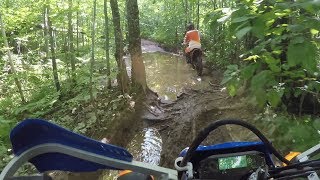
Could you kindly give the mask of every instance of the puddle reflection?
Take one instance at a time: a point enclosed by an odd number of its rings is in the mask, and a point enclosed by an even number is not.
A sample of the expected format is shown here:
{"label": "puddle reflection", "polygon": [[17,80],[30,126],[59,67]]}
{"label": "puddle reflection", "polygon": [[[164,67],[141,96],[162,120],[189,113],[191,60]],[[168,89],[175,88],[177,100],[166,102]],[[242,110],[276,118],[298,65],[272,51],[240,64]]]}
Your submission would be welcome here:
{"label": "puddle reflection", "polygon": [[143,54],[143,57],[145,65],[147,78],[147,83],[150,89],[158,93],[163,99],[168,100],[176,100],[178,95],[183,92],[183,88],[197,87],[204,86],[201,83],[202,79],[197,75],[196,71],[192,69],[190,65],[186,63],[184,59],[178,56],[166,53],[156,52],[154,53],[149,53]]}

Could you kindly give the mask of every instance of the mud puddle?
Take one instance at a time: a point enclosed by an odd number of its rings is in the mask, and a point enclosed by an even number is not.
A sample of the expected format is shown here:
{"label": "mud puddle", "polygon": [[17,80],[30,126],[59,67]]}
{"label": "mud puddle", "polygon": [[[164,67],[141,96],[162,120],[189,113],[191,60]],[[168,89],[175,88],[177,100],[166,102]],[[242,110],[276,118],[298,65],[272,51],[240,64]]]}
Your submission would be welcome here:
{"label": "mud puddle", "polygon": [[128,151],[133,155],[135,160],[138,161],[147,163],[155,165],[159,165],[162,148],[162,139],[157,129],[150,127],[146,128],[144,128],[141,132],[137,133],[129,144],[127,148]]}
{"label": "mud puddle", "polygon": [[[212,122],[224,118],[241,118],[243,119],[252,118],[253,110],[247,106],[243,106],[244,100],[237,98],[230,98],[224,88],[220,86],[222,75],[220,72],[213,72],[209,74],[205,71],[204,75],[200,77],[197,75],[196,71],[192,69],[191,65],[187,64],[183,56],[165,52],[155,43],[146,40],[142,41],[144,51],[143,56],[146,71],[148,87],[159,95],[162,100],[169,100],[171,103],[148,105],[142,118],[147,126],[141,128],[140,132],[144,133],[146,128],[154,127],[159,130],[160,135],[163,140],[161,145],[153,146],[153,151],[161,152],[160,165],[171,168],[175,159],[181,150],[190,145],[193,139],[201,129],[205,127]],[[227,127],[223,127],[214,132],[203,144],[212,144],[221,142],[237,140],[238,135],[231,135],[230,133],[233,129]],[[134,153],[134,157],[145,162],[153,162],[153,155],[149,156],[150,160],[143,154],[149,152],[144,150],[143,143],[132,141],[128,148],[131,153]]]}
{"label": "mud puddle", "polygon": [[[144,113],[137,112],[133,112],[133,117],[123,118],[113,124],[108,131],[111,138],[111,143],[120,146],[127,148],[129,152],[133,154],[135,160],[166,167],[173,168],[173,162],[181,150],[189,146],[193,139],[202,128],[219,119],[228,118],[251,119],[254,115],[254,110],[246,105],[246,102],[240,97],[230,98],[220,85],[222,74],[218,72],[213,72],[209,73],[205,71],[202,77],[197,76],[196,71],[192,69],[190,65],[186,63],[182,56],[177,55],[164,52],[157,44],[153,42],[142,40],[143,57],[146,71],[148,85],[150,89],[157,93],[162,100],[168,100],[170,103],[156,102],[152,104],[145,104],[142,108]],[[234,140],[238,138],[238,134],[231,135],[230,132],[234,130],[227,127],[223,127],[212,133],[203,144],[211,144]],[[72,176],[76,179],[98,179],[98,177],[105,179],[114,179],[117,175],[119,171],[103,171],[102,175],[99,173],[95,173],[87,178],[82,174],[70,174],[68,180]],[[128,58],[126,58],[126,63],[129,76],[130,76],[131,64]],[[239,132],[239,129],[234,129]]]}
{"label": "mud puddle", "polygon": [[191,68],[191,65],[187,64],[183,57],[167,53],[161,52],[154,52],[152,53],[147,53],[143,54],[143,57],[146,69],[148,87],[159,95],[162,99],[167,100],[177,100],[177,96],[183,93],[187,88],[198,89],[202,89],[206,88],[209,84],[206,77],[198,77],[196,71]]}

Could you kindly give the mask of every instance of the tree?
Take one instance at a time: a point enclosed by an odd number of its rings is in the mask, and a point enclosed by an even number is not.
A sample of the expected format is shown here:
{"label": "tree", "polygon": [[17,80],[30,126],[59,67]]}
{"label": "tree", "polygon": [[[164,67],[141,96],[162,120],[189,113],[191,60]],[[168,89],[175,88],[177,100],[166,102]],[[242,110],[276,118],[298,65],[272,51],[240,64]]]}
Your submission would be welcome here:
{"label": "tree", "polygon": [[107,73],[108,79],[107,84],[108,88],[111,88],[110,66],[109,47],[110,49],[109,43],[110,45],[109,39],[110,41],[109,34],[109,24],[108,15],[107,0],[104,0],[104,9],[105,25],[105,48],[106,54],[105,52],[107,67]]}
{"label": "tree", "polygon": [[44,60],[45,58],[44,63],[47,63],[48,62],[49,50],[49,35],[48,22],[47,15],[48,17],[47,10],[47,5],[45,1],[43,8],[43,20],[44,28],[43,26],[44,38],[45,42],[44,47],[45,55]]}
{"label": "tree", "polygon": [[198,0],[197,3],[197,29],[199,29],[200,23],[200,0]]}
{"label": "tree", "polygon": [[129,79],[127,73],[125,64],[123,60],[123,43],[122,32],[120,22],[120,15],[117,0],[110,0],[110,4],[112,12],[113,20],[114,31],[115,41],[116,50],[115,51],[115,58],[117,62],[118,70],[117,78],[119,85],[120,90],[124,93],[128,92],[129,84]]}
{"label": "tree", "polygon": [[68,46],[68,58],[70,61],[72,74],[72,78],[74,81],[75,77],[75,62],[74,53],[73,36],[73,31],[72,20],[73,4],[72,0],[68,0],[69,7],[68,14],[68,41],[69,39]]}
{"label": "tree", "polygon": [[46,0],[45,3],[46,9],[47,24],[49,32],[50,40],[51,53],[52,65],[53,75],[55,86],[57,91],[60,91],[61,89],[60,83],[59,80],[57,65],[56,61],[55,44],[52,25],[51,22],[49,15],[50,9],[50,0]]}
{"label": "tree", "polygon": [[90,72],[90,98],[92,102],[93,100],[93,73],[95,61],[95,52],[94,54],[95,48],[95,31],[96,15],[96,0],[94,0],[93,8],[93,12],[92,29],[91,34],[92,42],[91,51],[91,55]]}
{"label": "tree", "polygon": [[22,102],[25,103],[25,98],[23,93],[21,84],[18,78],[17,77],[17,73],[15,69],[15,68],[11,54],[10,48],[8,43],[6,33],[4,24],[2,20],[2,15],[0,12],[0,24],[2,28],[2,33],[4,40],[4,44],[7,50],[8,59],[9,61],[11,74],[13,74],[15,76],[14,79],[16,85],[18,89],[20,96]]}
{"label": "tree", "polygon": [[132,79],[134,86],[138,86],[140,87],[146,92],[147,85],[146,80],[146,75],[145,68],[142,57],[141,42],[140,32],[139,21],[139,11],[138,7],[137,0],[126,0],[127,16],[128,23],[129,43],[129,50],[131,58],[132,64]]}

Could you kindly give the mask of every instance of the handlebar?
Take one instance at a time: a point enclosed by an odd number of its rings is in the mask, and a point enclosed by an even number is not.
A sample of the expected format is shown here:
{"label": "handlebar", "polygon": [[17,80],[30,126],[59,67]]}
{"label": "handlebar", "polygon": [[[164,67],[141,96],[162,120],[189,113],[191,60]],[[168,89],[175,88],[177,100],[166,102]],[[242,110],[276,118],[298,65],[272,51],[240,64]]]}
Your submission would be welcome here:
{"label": "handlebar", "polygon": [[[26,161],[31,161],[39,171],[41,173],[52,170],[61,170],[75,172],[94,171],[100,169],[114,169],[123,170],[128,169],[138,173],[154,175],[166,180],[168,179],[173,180],[183,177],[192,178],[192,176],[198,177],[209,178],[218,174],[219,179],[230,180],[244,179],[256,180],[279,179],[291,179],[299,177],[306,177],[310,180],[320,180],[316,172],[320,170],[320,160],[310,160],[308,159],[320,153],[320,144],[315,146],[300,154],[290,161],[286,159],[276,150],[262,133],[252,125],[244,121],[235,119],[229,119],[217,121],[209,125],[207,128],[203,129],[193,141],[188,150],[183,150],[175,162],[176,169],[180,172],[174,170],[132,160],[133,156],[123,148],[109,144],[105,144],[72,132],[47,121],[36,119],[30,119],[23,121],[12,130],[10,136],[15,156],[2,171],[0,175],[0,179],[12,178],[17,169],[23,165]],[[228,142],[220,144],[207,146],[199,146],[202,141],[214,130],[223,125],[228,124],[239,125],[248,129],[258,136],[262,142]],[[276,167],[270,156],[270,152],[287,165],[283,167]]]}
{"label": "handlebar", "polygon": [[211,124],[206,128],[201,131],[200,132],[191,144],[188,150],[186,155],[181,162],[180,166],[185,166],[190,159],[197,148],[201,143],[209,134],[211,132],[221,126],[230,124],[239,125],[248,129],[251,131],[260,138],[260,139],[271,151],[278,159],[286,164],[290,164],[290,162],[283,157],[271,144],[268,140],[257,128],[250,124],[244,121],[235,119],[225,119],[227,120],[223,120],[217,121]]}
{"label": "handlebar", "polygon": [[[246,128],[255,134],[262,142],[269,151],[278,159],[288,166],[280,167],[270,166],[266,168],[260,167],[254,172],[252,172],[249,178],[251,180],[255,179],[259,180],[270,179],[292,179],[298,177],[308,177],[309,180],[319,180],[318,174],[314,171],[320,170],[320,160],[309,160],[306,156],[310,155],[314,155],[320,152],[320,144],[306,151],[299,156],[294,160],[290,161],[283,157],[272,145],[269,141],[257,128],[250,124],[244,121],[236,119],[226,119],[224,120],[216,121],[212,123],[204,129],[200,131],[189,147],[186,153],[178,166],[183,167],[187,167],[187,163],[189,163],[195,154],[196,150],[206,137],[213,131],[219,127],[225,125],[238,125]],[[188,173],[183,172],[179,172],[179,179],[183,177],[188,177]],[[308,160],[308,161],[302,162],[304,160]],[[190,175],[190,169],[189,172]]]}

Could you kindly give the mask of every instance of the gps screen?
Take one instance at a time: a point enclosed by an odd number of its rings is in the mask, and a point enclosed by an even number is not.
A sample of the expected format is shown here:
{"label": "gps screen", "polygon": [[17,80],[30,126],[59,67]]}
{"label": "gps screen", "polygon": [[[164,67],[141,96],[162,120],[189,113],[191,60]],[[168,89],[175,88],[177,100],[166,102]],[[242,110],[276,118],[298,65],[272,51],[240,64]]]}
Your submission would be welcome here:
{"label": "gps screen", "polygon": [[225,170],[239,168],[247,167],[248,166],[247,157],[248,156],[245,155],[241,156],[237,156],[221,158],[218,159],[219,166],[219,170]]}

